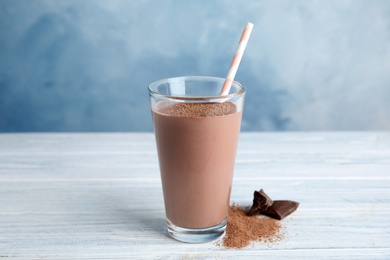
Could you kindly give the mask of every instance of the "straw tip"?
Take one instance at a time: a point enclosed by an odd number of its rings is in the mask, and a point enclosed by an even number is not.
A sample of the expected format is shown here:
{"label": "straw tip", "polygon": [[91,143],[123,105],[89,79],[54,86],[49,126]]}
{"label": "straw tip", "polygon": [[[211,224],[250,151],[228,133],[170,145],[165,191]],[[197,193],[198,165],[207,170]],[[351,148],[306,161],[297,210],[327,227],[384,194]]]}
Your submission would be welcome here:
{"label": "straw tip", "polygon": [[254,27],[253,26],[255,25],[253,23],[247,22],[246,26]]}

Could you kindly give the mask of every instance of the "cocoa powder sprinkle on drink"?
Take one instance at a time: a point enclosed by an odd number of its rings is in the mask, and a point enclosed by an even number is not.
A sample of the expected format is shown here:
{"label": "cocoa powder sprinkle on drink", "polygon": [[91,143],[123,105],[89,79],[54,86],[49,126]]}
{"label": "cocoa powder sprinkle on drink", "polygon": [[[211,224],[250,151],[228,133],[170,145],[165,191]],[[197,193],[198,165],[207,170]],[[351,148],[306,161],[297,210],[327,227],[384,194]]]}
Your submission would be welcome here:
{"label": "cocoa powder sprinkle on drink", "polygon": [[226,234],[223,240],[223,246],[227,248],[237,249],[242,248],[247,246],[253,242],[262,242],[268,244],[276,242],[282,239],[284,237],[281,233],[281,225],[280,221],[268,217],[262,216],[248,216],[246,210],[236,205],[230,205],[229,210],[226,230]]}

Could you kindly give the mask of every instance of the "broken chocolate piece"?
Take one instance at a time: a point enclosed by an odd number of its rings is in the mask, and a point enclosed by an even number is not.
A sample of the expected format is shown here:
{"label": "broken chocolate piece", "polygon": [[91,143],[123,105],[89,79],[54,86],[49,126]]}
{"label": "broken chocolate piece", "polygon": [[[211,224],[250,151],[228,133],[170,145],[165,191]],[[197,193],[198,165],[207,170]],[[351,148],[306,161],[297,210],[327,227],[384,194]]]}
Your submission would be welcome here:
{"label": "broken chocolate piece", "polygon": [[253,205],[247,214],[249,216],[255,215],[255,214],[265,212],[273,203],[272,199],[268,197],[268,196],[262,189],[258,191],[254,191]]}
{"label": "broken chocolate piece", "polygon": [[281,220],[283,219],[292,213],[298,208],[299,204],[298,202],[286,200],[274,200],[272,206],[268,207],[266,211],[260,212],[260,213],[276,219]]}
{"label": "broken chocolate piece", "polygon": [[298,202],[286,200],[278,200],[272,201],[272,199],[268,197],[262,189],[254,192],[253,204],[251,208],[247,213],[248,217],[254,215],[258,213],[280,220],[284,219],[286,217],[292,213],[298,208],[299,204]]}

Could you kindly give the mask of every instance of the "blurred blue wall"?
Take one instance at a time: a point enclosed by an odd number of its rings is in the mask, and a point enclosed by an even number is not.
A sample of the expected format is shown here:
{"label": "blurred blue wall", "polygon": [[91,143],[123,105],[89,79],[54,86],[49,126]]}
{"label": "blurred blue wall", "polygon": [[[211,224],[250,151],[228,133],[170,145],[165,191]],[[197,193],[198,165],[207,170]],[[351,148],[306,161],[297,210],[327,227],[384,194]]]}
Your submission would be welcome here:
{"label": "blurred blue wall", "polygon": [[390,0],[321,1],[206,1],[154,0],[149,1],[131,0],[66,0],[0,0],[0,132],[49,131],[152,131],[147,89],[148,83],[162,78],[186,75],[207,75],[225,77],[244,25],[248,21],[256,24],[236,78],[248,88],[242,131],[321,130],[390,130]]}

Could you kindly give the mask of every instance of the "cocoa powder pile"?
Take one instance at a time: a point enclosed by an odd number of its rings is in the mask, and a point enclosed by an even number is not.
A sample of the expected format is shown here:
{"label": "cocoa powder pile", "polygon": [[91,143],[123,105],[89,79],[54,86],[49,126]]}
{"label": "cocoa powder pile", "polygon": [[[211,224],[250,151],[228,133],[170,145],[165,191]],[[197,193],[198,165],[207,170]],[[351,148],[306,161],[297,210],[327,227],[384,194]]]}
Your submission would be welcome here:
{"label": "cocoa powder pile", "polygon": [[230,114],[235,113],[237,109],[235,104],[230,102],[224,102],[222,103],[180,103],[174,104],[165,108],[165,109],[161,110],[161,113],[167,114],[171,116],[180,117],[202,118],[207,117],[213,117],[226,115]]}
{"label": "cocoa powder pile", "polygon": [[280,221],[270,218],[262,216],[248,216],[246,211],[238,206],[234,205],[230,205],[229,210],[226,230],[226,234],[223,241],[223,246],[227,248],[234,248],[239,249],[248,246],[252,242],[258,241],[269,244],[276,242],[282,239],[283,235],[280,233],[281,229]]}

